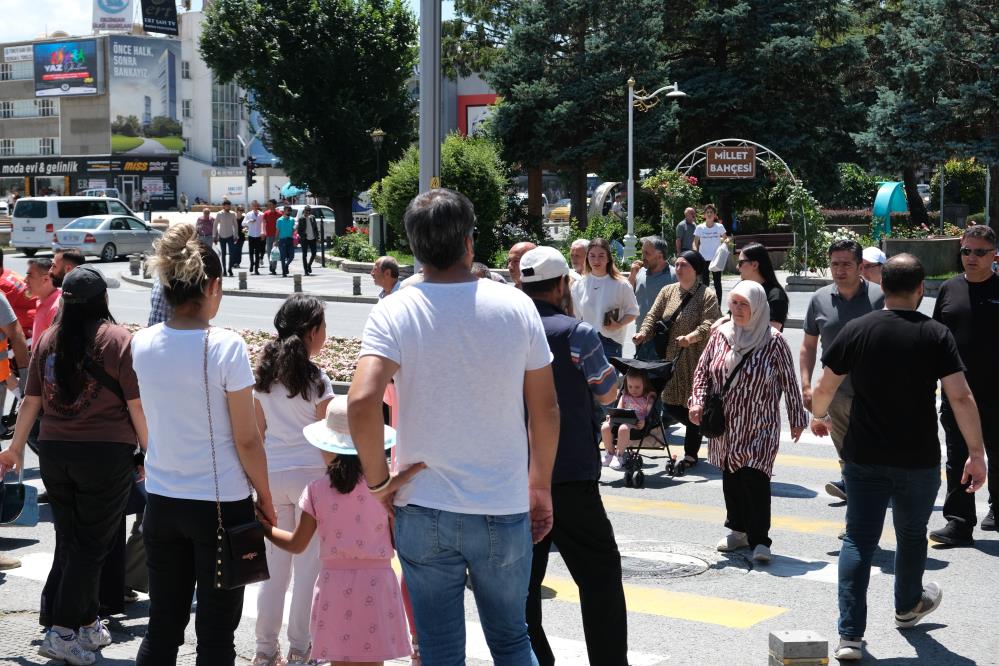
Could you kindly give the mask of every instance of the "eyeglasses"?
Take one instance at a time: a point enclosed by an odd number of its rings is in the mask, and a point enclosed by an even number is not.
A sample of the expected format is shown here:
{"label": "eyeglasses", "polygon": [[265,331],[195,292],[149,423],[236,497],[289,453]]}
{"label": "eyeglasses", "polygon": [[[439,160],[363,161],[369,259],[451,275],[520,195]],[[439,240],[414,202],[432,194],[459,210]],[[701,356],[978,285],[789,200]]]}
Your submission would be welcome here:
{"label": "eyeglasses", "polygon": [[737,266],[740,267],[744,264],[748,263],[752,263],[753,260],[745,259],[739,259],[737,262]]}
{"label": "eyeglasses", "polygon": [[960,250],[960,254],[963,256],[969,256],[973,254],[977,257],[985,257],[992,254],[996,251],[993,249],[973,248],[963,247]]}

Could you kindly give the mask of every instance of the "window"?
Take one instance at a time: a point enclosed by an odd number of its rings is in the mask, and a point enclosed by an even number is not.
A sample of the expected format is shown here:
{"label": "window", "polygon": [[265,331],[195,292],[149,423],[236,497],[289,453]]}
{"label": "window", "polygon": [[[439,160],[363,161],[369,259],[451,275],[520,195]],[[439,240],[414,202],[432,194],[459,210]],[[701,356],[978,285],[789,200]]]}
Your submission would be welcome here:
{"label": "window", "polygon": [[192,105],[190,99],[183,99],[182,102],[182,117],[188,119],[192,118]]}
{"label": "window", "polygon": [[48,117],[57,115],[55,104],[55,100],[49,99],[40,99],[35,101],[37,108],[38,117]]}
{"label": "window", "polygon": [[102,215],[107,213],[107,206],[105,201],[101,200],[95,200],[93,201],[61,201],[57,203],[58,215],[59,218],[72,218],[74,219],[87,216]]}
{"label": "window", "polygon": [[190,61],[181,61],[181,79],[191,79],[190,66]]}
{"label": "window", "polygon": [[5,156],[14,156],[14,139],[0,139],[0,155]]}
{"label": "window", "polygon": [[27,80],[33,79],[34,74],[32,61],[20,61],[22,62],[4,63],[0,63],[0,81]]}
{"label": "window", "polygon": [[241,148],[238,140],[241,114],[241,100],[238,87],[234,83],[222,84],[215,82],[212,89],[212,161],[216,166],[234,167],[239,166],[240,160]]}
{"label": "window", "polygon": [[55,139],[51,138],[39,138],[39,155],[55,155]]}
{"label": "window", "polygon": [[12,64],[8,63],[2,63],[0,66],[0,81],[6,81],[13,80],[13,71]]}
{"label": "window", "polygon": [[130,211],[121,203],[115,200],[108,200],[107,203],[109,212],[113,214],[126,215],[130,214]]}
{"label": "window", "polygon": [[2,101],[0,104],[0,117],[5,119],[12,118],[14,114],[14,105],[13,101]]}
{"label": "window", "polygon": [[191,149],[190,139],[189,137],[185,137],[182,139],[183,143],[183,152],[186,153],[190,153]]}
{"label": "window", "polygon": [[130,231],[129,226],[127,221],[123,218],[115,218],[111,223],[110,227],[112,231]]}
{"label": "window", "polygon": [[47,202],[34,200],[20,200],[15,203],[14,217],[37,219],[47,217]]}
{"label": "window", "polygon": [[132,231],[147,231],[147,227],[140,221],[134,218],[126,218],[127,223]]}

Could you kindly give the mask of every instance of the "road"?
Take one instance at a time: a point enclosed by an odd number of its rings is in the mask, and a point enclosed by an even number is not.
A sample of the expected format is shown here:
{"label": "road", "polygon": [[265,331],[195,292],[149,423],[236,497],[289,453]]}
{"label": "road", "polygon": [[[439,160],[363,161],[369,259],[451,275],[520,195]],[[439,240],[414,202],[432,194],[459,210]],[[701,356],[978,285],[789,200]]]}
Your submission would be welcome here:
{"label": "road", "polygon": [[[838,532],[843,525],[845,506],[825,494],[823,485],[839,473],[832,443],[806,435],[799,444],[791,442],[785,425],[772,483],[774,560],[769,566],[752,564],[747,550],[725,555],[714,551],[714,544],[725,534],[720,472],[704,462],[677,479],[663,472],[664,451],[651,451],[646,461],[646,489],[626,489],[621,473],[605,469],[601,479],[602,493],[622,551],[628,607],[630,663],[635,666],[763,664],[767,659],[768,634],[778,629],[813,629],[832,643],[836,640]],[[915,629],[901,632],[893,624],[892,582],[894,537],[887,529],[875,558],[871,582],[867,664],[950,666],[999,663],[999,638],[992,629],[992,577],[999,551],[997,533],[978,533],[976,547],[963,549],[930,548],[926,579],[939,581],[946,593],[941,608]],[[0,573],[0,664],[46,664],[34,653],[41,638],[36,622],[37,598],[51,558],[53,538],[50,510],[43,504],[41,524],[35,529],[3,528],[0,546],[25,560],[22,568]],[[545,621],[560,665],[576,666],[586,663],[578,594],[560,558],[554,553],[546,582]],[[116,644],[104,650],[103,664],[130,664],[146,625],[147,601],[143,598],[110,623]],[[268,328],[280,300],[227,297],[217,323],[224,326]],[[148,309],[148,291],[125,285],[111,292],[112,311],[123,321],[143,321]],[[331,334],[357,335],[370,306],[330,303],[326,311]],[[490,663],[470,593],[465,597],[468,664]],[[236,643],[241,665],[252,659],[256,589],[249,587]],[[193,622],[179,663],[193,665]],[[682,451],[682,429],[672,429],[669,440],[675,454]],[[786,335],[795,353],[802,339],[801,330],[790,330]],[[34,459],[29,458],[29,483],[40,485]],[[986,495],[977,496],[980,517],[986,510]],[[943,524],[938,511],[932,518],[931,528]]]}

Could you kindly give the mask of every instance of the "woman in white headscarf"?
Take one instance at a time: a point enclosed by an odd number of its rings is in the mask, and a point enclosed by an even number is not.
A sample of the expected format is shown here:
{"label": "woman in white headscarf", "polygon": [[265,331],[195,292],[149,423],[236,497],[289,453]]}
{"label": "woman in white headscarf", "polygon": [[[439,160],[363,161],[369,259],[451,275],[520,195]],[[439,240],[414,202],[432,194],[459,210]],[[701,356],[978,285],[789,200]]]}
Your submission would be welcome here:
{"label": "woman in white headscarf", "polygon": [[729,294],[731,320],[714,330],[695,371],[692,394],[688,404],[691,422],[700,423],[705,401],[710,394],[720,390],[733,372],[735,376],[723,400],[727,428],[723,435],[710,440],[709,462],[722,470],[729,534],[718,543],[718,551],[728,551],[743,547],[750,547],[754,561],[765,563],[770,561],[770,479],[780,440],[780,397],[784,394],[792,440],[797,441],[808,421],[795,373],[791,350],[782,335],[770,325],[770,314],[766,291],[758,283],[744,279]]}

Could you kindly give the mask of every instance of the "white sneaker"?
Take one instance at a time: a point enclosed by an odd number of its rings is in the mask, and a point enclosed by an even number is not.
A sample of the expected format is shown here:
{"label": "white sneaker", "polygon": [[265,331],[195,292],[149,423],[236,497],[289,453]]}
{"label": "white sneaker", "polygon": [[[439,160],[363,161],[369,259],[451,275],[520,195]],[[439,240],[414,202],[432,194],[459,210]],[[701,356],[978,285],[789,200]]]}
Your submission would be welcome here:
{"label": "white sneaker", "polygon": [[616,455],[612,457],[609,465],[610,469],[617,471],[623,470],[623,464],[620,458]]}
{"label": "white sneaker", "polygon": [[96,659],[94,652],[84,649],[81,645],[76,635],[68,639],[64,639],[55,631],[50,630],[46,634],[39,648],[39,655],[52,659],[64,661],[72,666],[88,666],[95,663]]}
{"label": "white sneaker", "polygon": [[97,650],[112,643],[112,639],[105,620],[98,618],[93,625],[79,627],[78,633],[80,645],[86,650]]}
{"label": "white sneaker", "polygon": [[914,609],[906,613],[896,613],[895,617],[896,625],[900,628],[909,628],[915,626],[923,617],[936,610],[939,606],[942,600],[942,590],[938,584],[934,582],[924,586],[922,595],[920,601]]}
{"label": "white sneaker", "polygon": [[862,647],[863,643],[862,639],[854,640],[844,637],[840,637],[839,644],[834,652],[834,657],[841,661],[854,661],[862,659]]}
{"label": "white sneaker", "polygon": [[728,552],[743,547],[749,547],[747,533],[732,531],[717,543],[717,550],[721,552]]}
{"label": "white sneaker", "polygon": [[772,556],[770,548],[762,544],[760,544],[754,548],[752,557],[754,561],[761,563],[770,563],[772,559]]}
{"label": "white sneaker", "polygon": [[602,459],[602,467],[608,467],[612,461],[614,457],[610,452],[605,452]]}

